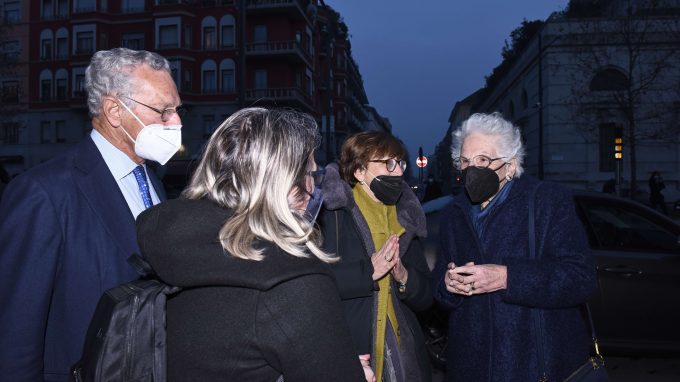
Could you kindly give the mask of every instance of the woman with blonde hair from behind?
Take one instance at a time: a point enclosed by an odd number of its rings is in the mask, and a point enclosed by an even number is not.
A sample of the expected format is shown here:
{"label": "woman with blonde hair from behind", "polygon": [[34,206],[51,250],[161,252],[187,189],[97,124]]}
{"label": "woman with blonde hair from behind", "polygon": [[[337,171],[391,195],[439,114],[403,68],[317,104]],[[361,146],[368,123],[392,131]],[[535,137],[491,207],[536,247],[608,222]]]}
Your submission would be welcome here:
{"label": "woman with blonde hair from behind", "polygon": [[356,359],[335,284],[325,265],[337,260],[320,249],[320,235],[305,212],[312,197],[320,198],[315,184],[323,174],[314,161],[314,151],[319,142],[318,130],[313,117],[295,111],[248,108],[235,113],[222,123],[210,139],[197,169],[180,199],[165,202],[144,212],[138,219],[138,237],[143,254],[164,282],[184,289],[167,301],[168,381],[274,381],[281,376],[287,381],[360,381],[373,379],[366,356]]}

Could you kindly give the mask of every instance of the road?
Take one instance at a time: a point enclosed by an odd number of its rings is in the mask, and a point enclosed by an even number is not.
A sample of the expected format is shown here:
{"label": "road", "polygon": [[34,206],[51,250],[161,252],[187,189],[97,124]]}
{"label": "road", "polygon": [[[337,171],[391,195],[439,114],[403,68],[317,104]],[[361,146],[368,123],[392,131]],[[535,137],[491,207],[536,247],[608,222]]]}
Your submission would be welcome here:
{"label": "road", "polygon": [[[680,358],[671,358],[667,359],[653,358],[636,358],[614,357],[606,357],[605,362],[610,378],[610,382],[676,382],[680,381]],[[436,370],[433,373],[433,382],[440,382],[444,381],[444,373]]]}

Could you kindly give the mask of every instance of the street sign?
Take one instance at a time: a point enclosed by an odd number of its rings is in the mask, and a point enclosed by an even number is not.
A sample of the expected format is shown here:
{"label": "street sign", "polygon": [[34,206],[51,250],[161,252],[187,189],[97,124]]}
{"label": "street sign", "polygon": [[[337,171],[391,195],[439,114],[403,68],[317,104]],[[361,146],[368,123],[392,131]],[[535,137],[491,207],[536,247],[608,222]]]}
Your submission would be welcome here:
{"label": "street sign", "polygon": [[421,168],[426,166],[427,164],[427,157],[423,156],[419,156],[416,161],[416,165]]}

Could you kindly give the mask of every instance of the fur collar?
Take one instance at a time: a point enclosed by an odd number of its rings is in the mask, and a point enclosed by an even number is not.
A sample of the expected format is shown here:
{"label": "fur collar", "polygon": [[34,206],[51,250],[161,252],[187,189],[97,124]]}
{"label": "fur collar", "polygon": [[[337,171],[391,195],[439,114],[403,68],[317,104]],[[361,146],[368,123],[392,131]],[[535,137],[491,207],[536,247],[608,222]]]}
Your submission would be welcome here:
{"label": "fur collar", "polygon": [[[324,207],[329,210],[334,210],[345,208],[351,211],[358,210],[353,198],[352,191],[348,184],[340,177],[338,166],[335,162],[326,166],[326,172],[322,187],[324,195]],[[399,221],[406,230],[413,233],[417,236],[423,238],[427,236],[426,220],[420,202],[405,181],[402,184],[403,193],[397,205],[397,213]]]}

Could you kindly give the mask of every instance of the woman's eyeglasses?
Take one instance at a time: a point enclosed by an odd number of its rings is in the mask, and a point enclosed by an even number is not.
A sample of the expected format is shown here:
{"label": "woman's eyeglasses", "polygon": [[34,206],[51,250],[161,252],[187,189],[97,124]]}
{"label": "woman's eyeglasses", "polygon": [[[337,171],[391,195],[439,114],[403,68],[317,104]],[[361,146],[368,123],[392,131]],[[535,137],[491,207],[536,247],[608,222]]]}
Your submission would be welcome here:
{"label": "woman's eyeglasses", "polygon": [[387,168],[388,172],[392,172],[396,170],[397,165],[401,168],[402,172],[406,169],[407,165],[406,161],[402,160],[397,160],[390,158],[391,159],[377,160],[369,160],[369,162],[374,162],[385,163],[385,164]]}
{"label": "woman's eyeglasses", "polygon": [[326,171],[325,168],[317,168],[317,170],[308,172],[304,175],[312,177],[314,182],[315,187],[320,187],[324,179]]}
{"label": "woman's eyeglasses", "polygon": [[471,165],[481,168],[488,168],[491,164],[493,162],[501,159],[505,159],[505,157],[491,158],[485,155],[478,155],[470,159],[463,157],[455,158],[453,161],[455,168],[459,170],[464,169]]}

